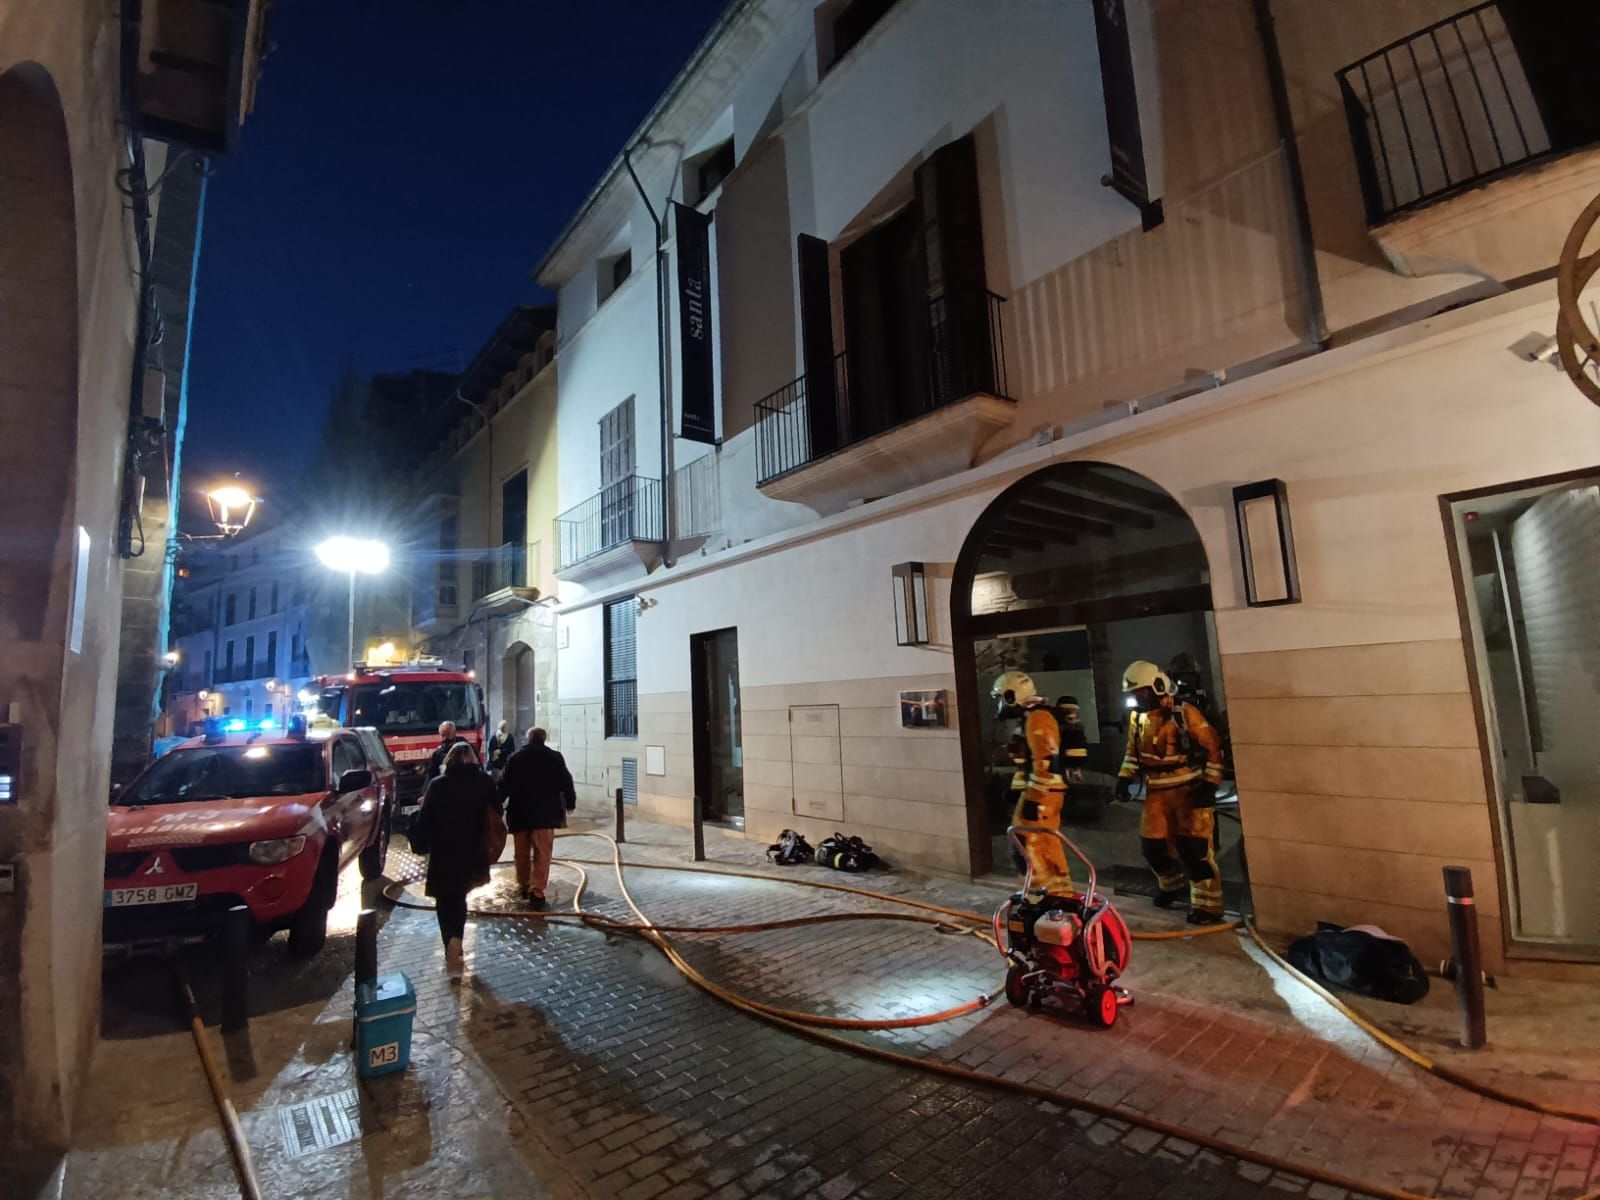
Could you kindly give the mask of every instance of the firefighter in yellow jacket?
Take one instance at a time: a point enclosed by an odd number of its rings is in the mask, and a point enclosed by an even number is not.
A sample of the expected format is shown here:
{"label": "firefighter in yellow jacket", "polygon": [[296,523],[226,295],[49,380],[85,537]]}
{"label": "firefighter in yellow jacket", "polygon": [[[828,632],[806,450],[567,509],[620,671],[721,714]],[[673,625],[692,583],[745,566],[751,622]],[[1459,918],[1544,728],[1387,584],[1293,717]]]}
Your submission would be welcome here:
{"label": "firefighter in yellow jacket", "polygon": [[1214,852],[1215,791],[1222,781],[1223,756],[1221,739],[1199,709],[1176,698],[1172,679],[1152,662],[1136,661],[1124,672],[1123,689],[1130,701],[1127,749],[1119,774],[1118,797],[1128,798],[1134,778],[1142,777],[1146,786],[1140,825],[1141,851],[1157,877],[1156,905],[1167,909],[1182,899],[1186,886],[1190,902],[1189,923],[1201,926],[1223,922],[1222,887]]}
{"label": "firefighter in yellow jacket", "polygon": [[[1051,707],[1027,674],[1010,670],[996,679],[992,689],[1001,715],[1021,717],[1022,731],[1011,739],[1011,757],[1018,766],[1011,785],[1019,794],[1011,822],[1015,825],[1035,825],[1059,830],[1069,773],[1076,774],[1087,755],[1081,724],[1065,719],[1062,713]],[[1069,896],[1074,891],[1068,863],[1061,843],[1052,837],[1024,837],[1023,850],[1032,872],[1032,890]]]}

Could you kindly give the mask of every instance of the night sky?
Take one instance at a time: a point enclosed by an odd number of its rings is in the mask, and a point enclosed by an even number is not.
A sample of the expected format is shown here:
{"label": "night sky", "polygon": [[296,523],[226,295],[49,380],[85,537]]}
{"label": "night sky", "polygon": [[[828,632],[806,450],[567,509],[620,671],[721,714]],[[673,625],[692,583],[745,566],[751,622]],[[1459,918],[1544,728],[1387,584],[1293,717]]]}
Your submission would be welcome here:
{"label": "night sky", "polygon": [[192,338],[184,486],[191,492],[223,473],[238,471],[267,499],[300,469],[320,433],[330,394],[346,364],[358,374],[426,367],[453,371],[470,359],[512,305],[550,299],[531,279],[531,270],[719,14],[724,0],[276,0],[255,111],[210,180]]}

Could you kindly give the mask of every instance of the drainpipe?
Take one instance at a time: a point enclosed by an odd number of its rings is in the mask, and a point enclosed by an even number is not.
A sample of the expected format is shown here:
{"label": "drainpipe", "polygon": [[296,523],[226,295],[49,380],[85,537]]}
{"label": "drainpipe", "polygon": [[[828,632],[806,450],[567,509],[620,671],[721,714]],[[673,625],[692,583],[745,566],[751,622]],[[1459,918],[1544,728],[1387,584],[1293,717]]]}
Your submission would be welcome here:
{"label": "drainpipe", "polygon": [[144,554],[143,543],[135,552],[133,532],[137,524],[143,495],[143,470],[141,459],[148,439],[142,440],[144,377],[152,335],[151,311],[154,301],[151,268],[150,207],[142,137],[137,124],[137,79],[140,36],[140,6],[132,0],[123,0],[120,17],[120,107],[129,164],[125,174],[137,259],[137,316],[130,373],[129,406],[117,539],[118,554],[125,559]]}
{"label": "drainpipe", "polygon": [[658,365],[658,387],[661,417],[661,446],[660,463],[663,515],[662,565],[668,569],[675,565],[672,549],[675,536],[675,516],[671,493],[672,488],[673,450],[668,358],[668,267],[664,222],[651,202],[631,162],[631,149],[624,149],[623,158],[629,175],[652,220],[655,234],[656,253],[655,258],[656,278]]}
{"label": "drainpipe", "polygon": [[1294,128],[1292,112],[1270,0],[1253,0],[1258,32],[1263,49],[1274,116],[1283,151],[1285,178],[1290,200],[1290,213],[1296,244],[1297,267],[1307,308],[1307,341],[1319,352],[1329,345],[1329,334],[1318,270],[1303,172]]}

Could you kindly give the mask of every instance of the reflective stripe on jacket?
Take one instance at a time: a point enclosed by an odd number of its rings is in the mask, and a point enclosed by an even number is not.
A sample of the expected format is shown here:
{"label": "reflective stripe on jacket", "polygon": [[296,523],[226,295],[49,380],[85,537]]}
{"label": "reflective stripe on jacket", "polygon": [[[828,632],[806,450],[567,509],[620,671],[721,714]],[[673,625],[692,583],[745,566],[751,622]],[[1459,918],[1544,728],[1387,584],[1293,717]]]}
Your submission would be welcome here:
{"label": "reflective stripe on jacket", "polygon": [[[1132,778],[1143,774],[1150,789],[1171,788],[1203,779],[1214,786],[1222,782],[1223,755],[1220,737],[1197,707],[1185,703],[1178,706],[1191,744],[1191,753],[1186,755],[1174,711],[1164,707],[1149,713],[1133,713],[1129,720],[1127,746],[1119,777]],[[1203,753],[1205,761],[1203,766],[1193,762]]]}

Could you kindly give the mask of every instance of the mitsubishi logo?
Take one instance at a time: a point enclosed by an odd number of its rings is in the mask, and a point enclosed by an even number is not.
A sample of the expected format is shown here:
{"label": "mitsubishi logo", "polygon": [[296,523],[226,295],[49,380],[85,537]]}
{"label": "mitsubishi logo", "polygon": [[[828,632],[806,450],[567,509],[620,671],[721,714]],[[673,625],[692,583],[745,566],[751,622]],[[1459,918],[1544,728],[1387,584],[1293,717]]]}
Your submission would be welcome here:
{"label": "mitsubishi logo", "polygon": [[166,869],[159,855],[152,860],[150,864],[143,873],[145,876],[166,874]]}

